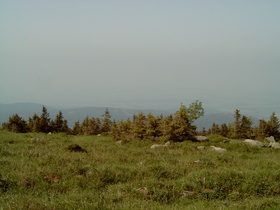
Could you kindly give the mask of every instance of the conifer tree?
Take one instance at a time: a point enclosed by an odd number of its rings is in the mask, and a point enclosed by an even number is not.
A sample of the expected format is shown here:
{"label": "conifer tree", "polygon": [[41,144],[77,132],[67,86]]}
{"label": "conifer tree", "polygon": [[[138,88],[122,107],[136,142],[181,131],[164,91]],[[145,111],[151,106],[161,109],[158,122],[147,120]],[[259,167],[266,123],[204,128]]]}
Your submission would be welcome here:
{"label": "conifer tree", "polygon": [[169,131],[168,132],[169,126],[172,123],[173,119],[173,115],[171,114],[169,115],[165,117],[164,117],[161,115],[159,119],[159,129],[162,136],[165,137],[167,136]]}
{"label": "conifer tree", "polygon": [[26,133],[27,131],[27,125],[26,121],[17,114],[16,114],[11,117],[9,117],[9,121],[7,123],[3,123],[2,126],[3,129],[13,132],[20,133]]}
{"label": "conifer tree", "polygon": [[75,135],[77,135],[81,133],[81,127],[79,121],[77,121],[77,123],[76,121],[72,130],[72,134]]}
{"label": "conifer tree", "polygon": [[176,141],[181,142],[187,140],[193,140],[196,131],[196,127],[192,125],[190,119],[189,120],[188,110],[185,105],[181,104],[180,109],[180,110],[174,113],[174,118],[172,122],[168,125],[167,134],[168,140]]}
{"label": "conifer tree", "polygon": [[234,113],[235,122],[234,123],[234,131],[233,138],[240,138],[241,121],[241,117],[240,110],[236,109]]}
{"label": "conifer tree", "polygon": [[211,129],[211,134],[215,134],[213,135],[218,134],[220,133],[220,129],[218,124],[214,123],[213,122]]}
{"label": "conifer tree", "polygon": [[101,123],[99,118],[95,118],[93,117],[89,119],[88,124],[88,134],[91,135],[95,135],[100,133],[101,131],[100,132]]}
{"label": "conifer tree", "polygon": [[59,111],[59,112],[56,116],[56,117],[52,124],[53,124],[52,127],[52,131],[55,132],[63,132],[63,122],[64,120],[63,115],[61,111]]}
{"label": "conifer tree", "polygon": [[132,121],[131,123],[130,119],[128,119],[125,121],[122,120],[117,123],[115,123],[111,126],[110,133],[112,137],[116,140],[129,140],[133,138],[132,133]]}
{"label": "conifer tree", "polygon": [[40,121],[40,117],[38,115],[34,114],[30,122],[28,123],[30,123],[31,131],[34,132],[40,132],[41,130]]}
{"label": "conifer tree", "polygon": [[65,132],[67,133],[69,129],[68,126],[67,120],[65,120],[61,111],[59,111],[59,112],[56,116],[55,120],[51,122],[51,131],[54,132]]}
{"label": "conifer tree", "polygon": [[259,120],[259,126],[258,124],[257,134],[258,138],[262,139],[266,137],[266,133],[267,123],[264,119],[260,119],[262,120]]}
{"label": "conifer tree", "polygon": [[110,130],[111,124],[112,126],[112,121],[110,120],[111,116],[109,111],[107,107],[103,115],[102,114],[102,118],[103,116],[100,129],[100,132],[105,133],[105,132],[109,132]]}
{"label": "conifer tree", "polygon": [[84,135],[89,135],[89,117],[87,116],[83,121],[81,125],[81,133]]}
{"label": "conifer tree", "polygon": [[252,130],[251,126],[252,124],[252,120],[249,118],[243,115],[241,121],[240,128],[240,132],[239,137],[244,138],[250,138],[252,134]]}
{"label": "conifer tree", "polygon": [[142,113],[137,114],[139,115],[134,115],[133,118],[133,123],[132,121],[133,127],[132,131],[135,138],[139,138],[142,139],[147,135],[146,130],[147,132],[147,120],[146,116]]}
{"label": "conifer tree", "polygon": [[48,111],[47,113],[47,108],[44,106],[43,105],[42,112],[40,119],[40,132],[47,133],[50,131],[50,119]]}
{"label": "conifer tree", "polygon": [[151,113],[147,115],[147,136],[151,138],[159,137],[161,134],[160,128],[159,126],[160,122],[160,118],[153,116]]}
{"label": "conifer tree", "polygon": [[276,112],[273,112],[270,117],[270,118],[267,123],[266,127],[266,131],[265,132],[267,136],[273,136],[277,139],[279,139],[280,137],[280,130],[279,132],[280,125],[279,120],[276,114],[274,113]]}
{"label": "conifer tree", "polygon": [[229,129],[227,125],[224,123],[221,125],[220,133],[222,136],[227,137],[228,137],[229,133]]}

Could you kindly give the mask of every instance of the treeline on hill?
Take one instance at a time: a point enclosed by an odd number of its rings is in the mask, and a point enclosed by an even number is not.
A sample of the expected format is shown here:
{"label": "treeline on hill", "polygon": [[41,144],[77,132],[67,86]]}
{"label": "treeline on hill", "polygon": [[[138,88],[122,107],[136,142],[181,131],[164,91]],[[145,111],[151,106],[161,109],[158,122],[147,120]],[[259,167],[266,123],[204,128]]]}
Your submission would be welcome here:
{"label": "treeline on hill", "polygon": [[272,112],[272,113],[268,121],[266,121],[263,119],[259,120],[259,125],[254,127],[252,127],[252,120],[248,117],[244,115],[241,115],[240,110],[236,109],[234,113],[234,116],[235,120],[233,123],[229,124],[225,124],[225,123],[221,125],[220,126],[214,123],[213,123],[211,128],[207,131],[206,132],[204,128],[201,133],[203,135],[217,134],[228,138],[238,139],[243,138],[260,139],[264,139],[265,137],[274,136],[276,140],[280,140],[280,131],[279,133],[280,124],[275,112]]}
{"label": "treeline on hill", "polygon": [[86,117],[80,126],[79,120],[72,129],[70,127],[69,129],[67,120],[65,120],[61,111],[57,114],[55,120],[51,119],[46,107],[43,105],[41,116],[35,114],[26,121],[21,117],[17,114],[10,117],[8,122],[2,124],[2,129],[18,133],[35,132],[40,133],[38,132],[47,133],[51,132],[56,133],[61,133],[61,132],[74,135],[79,135],[77,134],[86,135],[92,135],[111,131],[109,130],[112,123],[110,119],[109,109],[106,109],[103,115],[103,119],[95,118],[94,117],[90,118]]}
{"label": "treeline on hill", "polygon": [[132,119],[123,120],[116,122],[110,119],[111,117],[108,109],[106,109],[101,119],[93,117],[92,118],[86,117],[82,123],[76,122],[72,129],[68,127],[67,120],[64,119],[62,112],[59,112],[56,116],[55,120],[51,120],[47,110],[43,105],[42,112],[40,117],[35,114],[25,122],[17,113],[11,117],[10,117],[8,122],[2,124],[2,129],[14,132],[22,133],[29,132],[40,132],[47,133],[52,132],[57,133],[62,132],[74,135],[94,135],[102,133],[111,136],[116,140],[148,139],[149,140],[175,141],[179,142],[187,140],[194,140],[195,135],[202,135],[217,134],[229,138],[234,138],[236,139],[243,138],[262,139],[268,136],[274,136],[278,141],[280,137],[279,127],[280,128],[279,120],[274,112],[273,112],[268,121],[260,120],[258,126],[252,128],[252,122],[250,118],[242,115],[238,109],[234,112],[235,121],[230,124],[226,124],[218,125],[213,123],[212,128],[207,131],[204,129],[198,133],[197,127],[193,124],[195,120],[204,115],[204,110],[201,102],[196,101],[191,103],[188,108],[185,105],[181,104],[180,109],[172,115],[164,116],[154,116],[151,114],[145,115],[141,113],[134,115]]}

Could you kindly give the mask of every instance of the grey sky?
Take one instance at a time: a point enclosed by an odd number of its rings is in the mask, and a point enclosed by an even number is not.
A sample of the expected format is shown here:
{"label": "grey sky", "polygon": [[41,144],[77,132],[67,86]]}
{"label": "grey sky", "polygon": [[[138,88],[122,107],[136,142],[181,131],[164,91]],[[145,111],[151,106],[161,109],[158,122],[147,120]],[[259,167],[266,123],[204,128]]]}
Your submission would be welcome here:
{"label": "grey sky", "polygon": [[280,11],[280,0],[240,0],[228,1],[222,0],[180,1],[149,0],[135,1],[128,0],[108,1],[104,0],[88,1],[62,0],[58,1],[16,0],[0,0],[0,103],[35,102],[50,105],[89,106],[103,106],[144,108],[166,108],[177,107],[180,102],[188,103],[197,99],[207,104],[237,104],[242,102],[264,105],[279,104],[280,52]]}

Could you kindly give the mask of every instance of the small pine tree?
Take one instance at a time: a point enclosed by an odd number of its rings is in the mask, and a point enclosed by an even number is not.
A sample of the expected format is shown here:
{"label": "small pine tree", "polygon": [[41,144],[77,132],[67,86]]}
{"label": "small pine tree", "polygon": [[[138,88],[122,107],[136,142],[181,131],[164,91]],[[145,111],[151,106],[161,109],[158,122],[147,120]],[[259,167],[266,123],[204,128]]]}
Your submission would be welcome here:
{"label": "small pine tree", "polygon": [[259,139],[262,139],[266,137],[266,133],[267,123],[264,119],[260,119],[262,120],[259,120],[259,124],[257,128],[257,135]]}
{"label": "small pine tree", "polygon": [[28,125],[30,128],[32,132],[39,132],[41,131],[40,122],[40,117],[35,114],[34,114],[32,118],[30,120],[28,124]]}
{"label": "small pine tree", "polygon": [[77,123],[76,121],[72,130],[72,134],[75,135],[79,135],[81,132],[81,127],[79,121],[77,121]]}
{"label": "small pine tree", "polygon": [[211,129],[211,133],[212,135],[219,134],[220,134],[220,129],[218,124],[213,123]]}
{"label": "small pine tree", "polygon": [[160,118],[153,116],[151,113],[147,115],[147,127],[146,134],[147,132],[147,137],[151,138],[155,138],[160,136],[161,135],[160,126],[159,128],[160,122]]}
{"label": "small pine tree", "polygon": [[50,131],[50,119],[49,114],[46,107],[44,106],[43,105],[42,112],[40,119],[40,132],[47,133]]}
{"label": "small pine tree", "polygon": [[234,123],[234,131],[233,138],[240,138],[241,136],[240,137],[241,125],[241,117],[240,110],[236,109],[234,113],[235,122]]}
{"label": "small pine tree", "polygon": [[65,120],[61,111],[59,111],[59,112],[56,116],[55,120],[52,123],[52,131],[55,132],[67,132],[69,128],[68,129],[67,120]]}
{"label": "small pine tree", "polygon": [[3,123],[2,126],[3,129],[6,130],[13,132],[20,133],[26,133],[27,131],[27,125],[26,121],[21,118],[18,114],[16,114],[11,117],[9,117],[9,119],[8,123]]}
{"label": "small pine tree", "polygon": [[139,115],[134,115],[133,118],[133,124],[132,122],[133,127],[132,131],[134,136],[134,138],[143,139],[146,137],[147,133],[146,134],[147,130],[147,120],[146,116],[142,113],[137,114]]}
{"label": "small pine tree", "polygon": [[273,112],[270,117],[270,118],[267,123],[266,126],[265,132],[267,136],[273,136],[277,139],[279,139],[280,137],[280,133],[279,131],[280,125],[277,115]]}
{"label": "small pine tree", "polygon": [[252,130],[251,126],[252,124],[252,120],[249,118],[243,115],[241,121],[240,128],[240,132],[239,136],[242,138],[250,138],[252,134]]}
{"label": "small pine tree", "polygon": [[110,120],[111,116],[109,111],[107,107],[103,115],[101,116],[103,117],[101,121],[100,132],[105,133],[105,132],[109,132],[110,130],[111,124],[112,126],[112,121]]}
{"label": "small pine tree", "polygon": [[187,140],[193,140],[196,132],[196,127],[192,125],[191,126],[191,121],[189,120],[188,109],[182,104],[181,103],[180,110],[174,113],[174,118],[172,122],[168,125],[167,132],[167,136],[168,140],[180,142]]}
{"label": "small pine tree", "polygon": [[227,137],[229,136],[229,128],[228,127],[224,122],[221,126],[220,133],[222,136]]}

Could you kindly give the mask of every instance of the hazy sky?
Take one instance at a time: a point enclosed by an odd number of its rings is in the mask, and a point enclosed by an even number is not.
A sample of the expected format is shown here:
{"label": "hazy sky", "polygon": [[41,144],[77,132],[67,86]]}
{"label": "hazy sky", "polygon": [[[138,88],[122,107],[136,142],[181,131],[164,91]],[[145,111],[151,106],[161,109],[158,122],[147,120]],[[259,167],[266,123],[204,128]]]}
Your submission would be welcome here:
{"label": "hazy sky", "polygon": [[246,103],[256,105],[279,104],[280,72],[280,0],[168,0],[110,0],[49,0],[45,1],[35,0],[0,0],[0,103],[33,102],[49,105],[127,107],[142,108],[163,108],[178,107],[181,101],[187,104],[197,99],[207,104],[215,103],[220,104]]}

